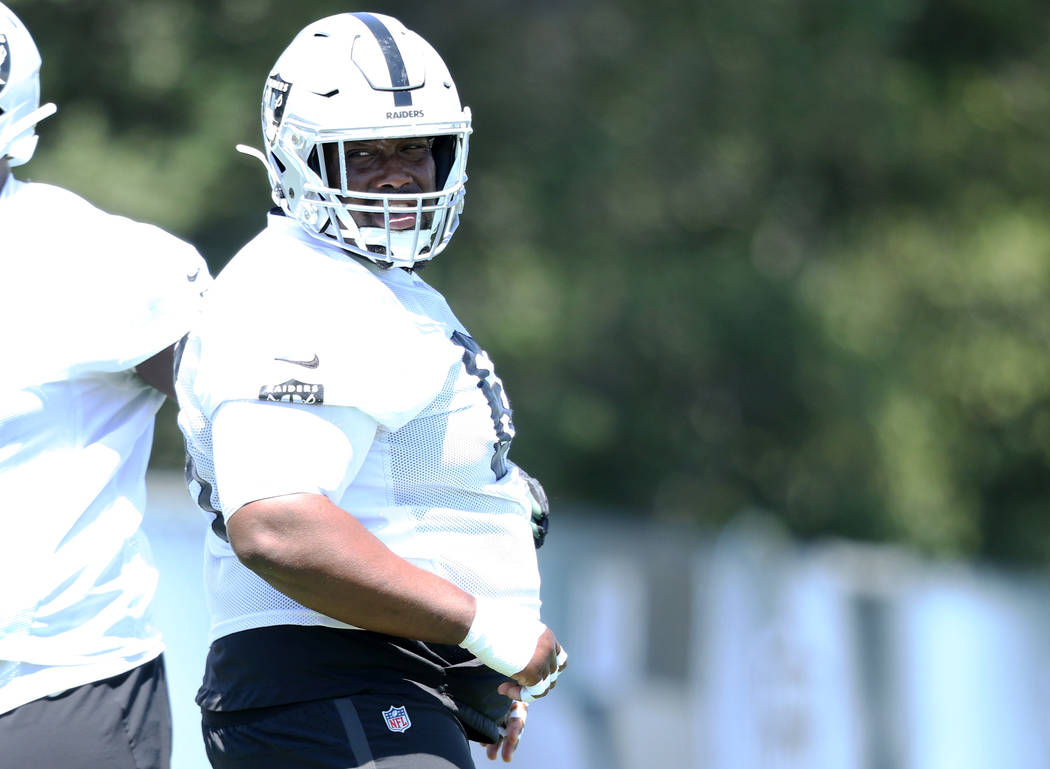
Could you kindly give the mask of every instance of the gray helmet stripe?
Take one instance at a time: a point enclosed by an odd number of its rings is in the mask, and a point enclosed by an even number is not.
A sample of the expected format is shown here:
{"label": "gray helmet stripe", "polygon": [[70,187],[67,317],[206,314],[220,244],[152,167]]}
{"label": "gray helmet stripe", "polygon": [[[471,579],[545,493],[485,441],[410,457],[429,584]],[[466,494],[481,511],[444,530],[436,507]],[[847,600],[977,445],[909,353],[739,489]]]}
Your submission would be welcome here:
{"label": "gray helmet stripe", "polygon": [[[385,57],[391,79],[391,84],[394,89],[405,88],[409,85],[407,73],[404,62],[396,42],[388,29],[380,20],[370,13],[354,13],[353,15],[365,24],[376,38]],[[394,90],[394,106],[412,106],[412,96],[409,90]]]}

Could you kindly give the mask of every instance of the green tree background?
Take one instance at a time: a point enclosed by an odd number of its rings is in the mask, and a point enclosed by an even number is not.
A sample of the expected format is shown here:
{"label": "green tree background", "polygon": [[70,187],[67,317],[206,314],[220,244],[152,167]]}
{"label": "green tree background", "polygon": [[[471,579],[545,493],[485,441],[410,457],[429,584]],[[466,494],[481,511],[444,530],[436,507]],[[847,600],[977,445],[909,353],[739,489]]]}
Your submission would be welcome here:
{"label": "green tree background", "polygon": [[[1050,146],[1050,6],[1031,0],[883,0],[871,4],[818,0],[620,0],[375,2],[362,9],[327,1],[224,0],[10,0],[43,50],[43,97],[59,104],[59,113],[41,125],[41,149],[20,176],[70,187],[105,209],[154,222],[195,243],[215,271],[261,227],[270,198],[261,167],[232,149],[236,142],[259,144],[259,98],[268,69],[298,28],[318,17],[348,10],[390,12],[427,37],[445,57],[475,118],[466,213],[452,246],[426,273],[499,364],[516,412],[515,460],[543,479],[557,508],[591,505],[619,514],[687,520],[715,528],[744,508],[760,508],[778,517],[800,538],[834,535],[906,543],[933,554],[1042,565],[1050,555],[1050,355]],[[182,447],[168,406],[158,428],[156,463],[179,464]]]}

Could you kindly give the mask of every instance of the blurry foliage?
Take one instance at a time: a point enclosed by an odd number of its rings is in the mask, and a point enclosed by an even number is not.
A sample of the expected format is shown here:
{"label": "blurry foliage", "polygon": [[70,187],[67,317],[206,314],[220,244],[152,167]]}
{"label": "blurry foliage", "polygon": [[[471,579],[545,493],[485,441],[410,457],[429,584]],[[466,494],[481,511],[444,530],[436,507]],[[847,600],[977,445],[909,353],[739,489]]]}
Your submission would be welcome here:
{"label": "blurry foliage", "polygon": [[[467,0],[456,5],[378,1],[368,9],[397,15],[442,51],[475,118],[467,210],[452,248],[426,272],[499,364],[516,408],[515,460],[543,479],[555,503],[586,501],[630,514],[686,518],[716,526],[743,508],[759,506],[780,515],[796,533],[907,541],[931,552],[1033,562],[1050,558],[1050,357],[1050,145],[1050,6],[1031,0],[886,0],[876,3],[692,0],[566,0],[558,3]],[[236,142],[258,143],[258,102],[267,69],[295,32],[311,19],[353,8],[332,2],[252,0],[12,1],[43,49],[43,92],[61,111],[42,125],[39,155],[21,174],[71,187],[107,209],[155,222],[196,243],[216,271],[262,225],[269,198],[261,168],[231,149]],[[176,440],[168,411],[162,413],[157,461],[174,461]]]}

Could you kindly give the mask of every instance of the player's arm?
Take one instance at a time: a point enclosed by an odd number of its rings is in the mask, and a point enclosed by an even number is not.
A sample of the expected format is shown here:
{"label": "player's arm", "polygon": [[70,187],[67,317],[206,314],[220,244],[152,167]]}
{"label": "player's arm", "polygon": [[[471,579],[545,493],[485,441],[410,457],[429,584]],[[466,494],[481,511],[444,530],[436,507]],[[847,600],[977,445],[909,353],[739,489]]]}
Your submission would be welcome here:
{"label": "player's arm", "polygon": [[316,407],[238,402],[221,405],[213,421],[215,476],[222,492],[227,534],[237,557],[276,589],[308,607],[356,627],[426,641],[462,645],[494,669],[518,681],[507,695],[518,699],[529,696],[521,687],[532,687],[532,696],[544,694],[565,660],[554,634],[526,611],[489,599],[477,599],[444,579],[406,561],[394,553],[353,516],[334,503],[358,470],[375,434],[376,423],[356,409],[325,408],[323,418]]}
{"label": "player's arm", "polygon": [[300,603],[341,621],[374,631],[426,641],[455,644],[464,639],[476,609],[474,597],[445,580],[398,557],[357,520],[322,495],[302,493],[255,501],[240,508],[227,523],[230,542],[240,560],[274,587]]}
{"label": "player's arm", "polygon": [[[476,598],[451,583],[400,558],[354,518],[321,494],[301,493],[254,501],[239,508],[227,521],[227,530],[232,548],[243,563],[278,590],[307,607],[354,626],[378,632],[437,643],[460,644],[469,635],[479,607]],[[512,678],[526,686],[537,684],[557,671],[560,648],[553,633],[544,626],[535,642],[534,650],[526,665],[512,671]],[[504,658],[515,659],[514,655],[503,653]]]}

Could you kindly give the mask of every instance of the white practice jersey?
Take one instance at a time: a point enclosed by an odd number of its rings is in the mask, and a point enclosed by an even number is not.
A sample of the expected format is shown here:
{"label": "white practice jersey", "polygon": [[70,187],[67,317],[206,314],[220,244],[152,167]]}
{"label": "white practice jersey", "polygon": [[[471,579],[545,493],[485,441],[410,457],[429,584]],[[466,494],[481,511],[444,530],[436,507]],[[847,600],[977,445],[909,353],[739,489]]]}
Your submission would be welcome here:
{"label": "white practice jersey", "polygon": [[243,503],[297,491],[323,494],[360,521],[398,555],[478,596],[500,597],[539,614],[539,576],[531,529],[527,482],[506,456],[513,433],[509,404],[489,360],[452,313],[442,296],[415,274],[399,269],[385,269],[310,239],[295,220],[271,214],[267,228],[229,263],[206,298],[201,326],[187,341],[178,369],[179,421],[188,445],[190,493],[211,521],[204,569],[212,616],[211,640],[246,629],[278,625],[349,626],[302,606],[273,588],[239,562],[225,536],[225,522]]}
{"label": "white practice jersey", "polygon": [[159,655],[164,645],[147,612],[158,579],[139,527],[145,504],[144,476],[152,441],[154,416],[165,398],[133,373],[133,367],[182,338],[199,309],[200,295],[211,279],[197,250],[157,228],[104,213],[72,193],[49,185],[22,183],[10,176],[0,194],[0,367],[0,714],[38,698],[126,671]]}

